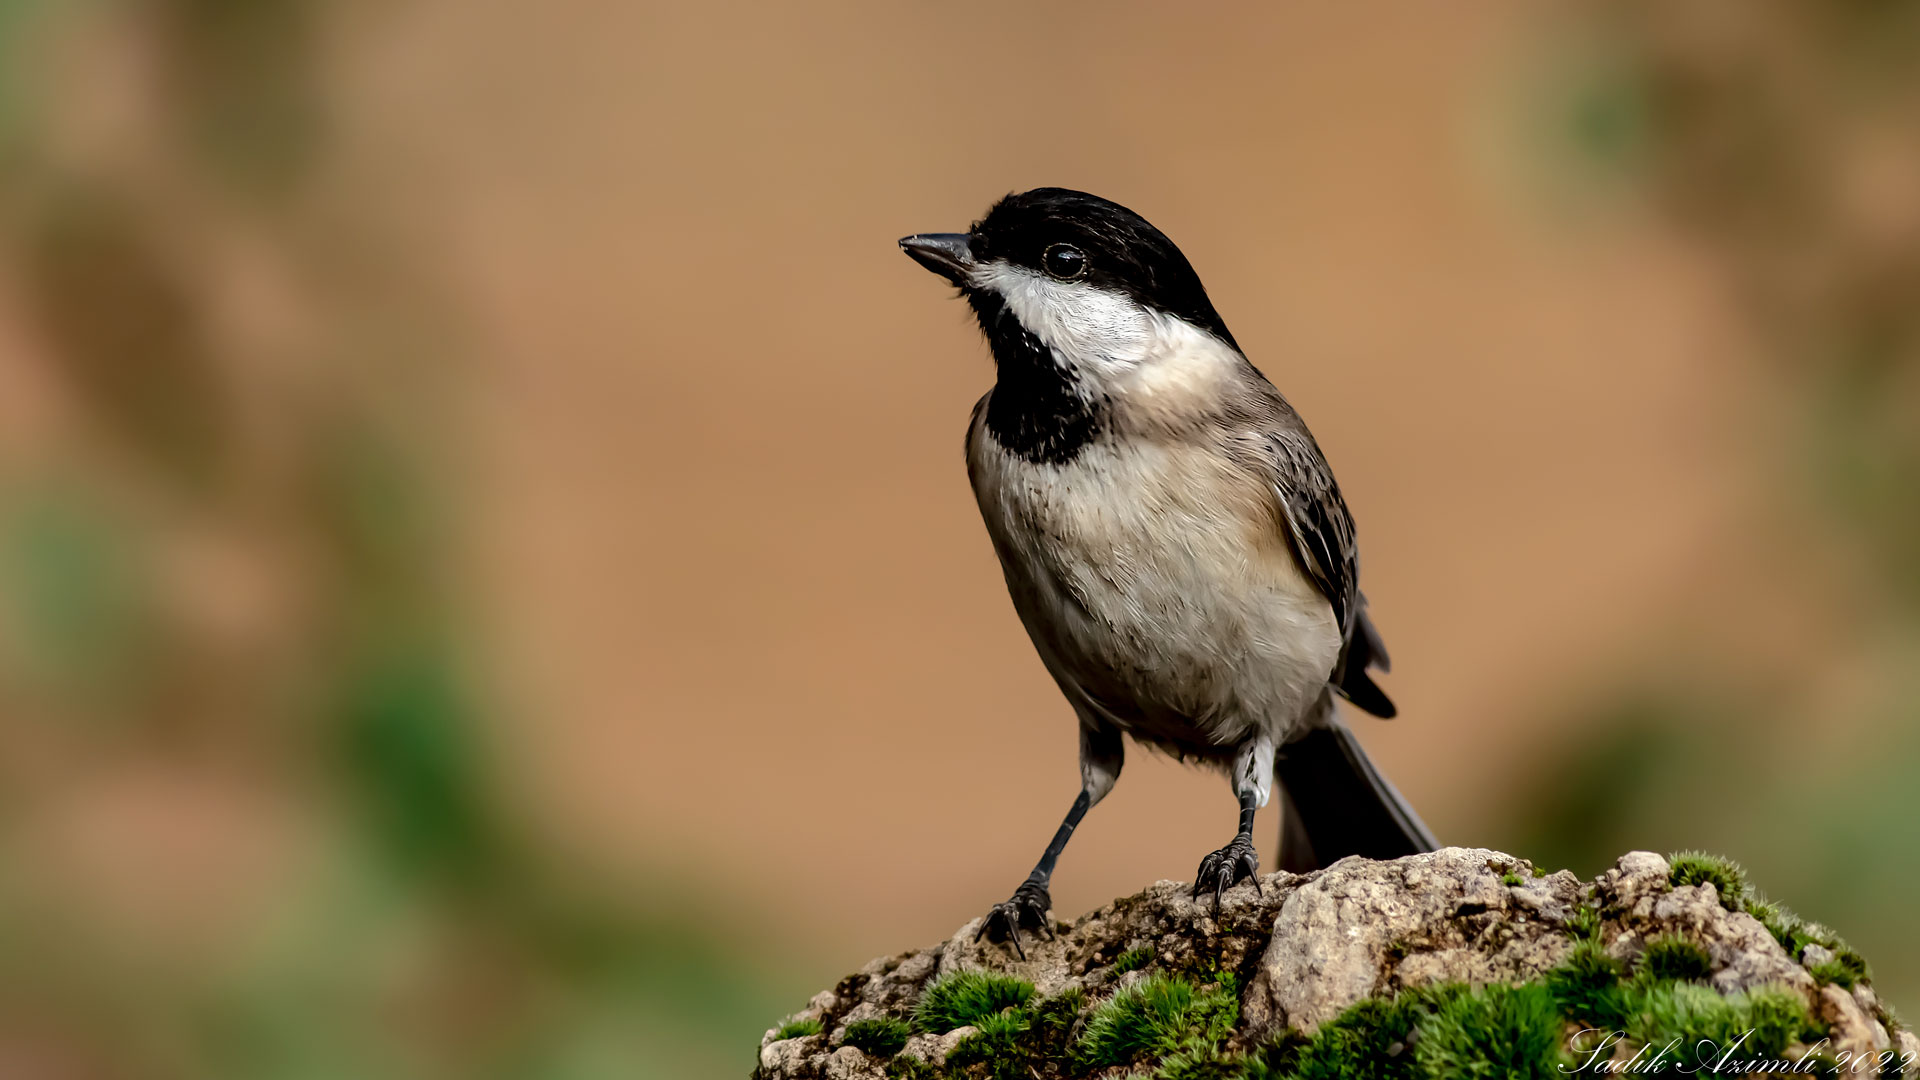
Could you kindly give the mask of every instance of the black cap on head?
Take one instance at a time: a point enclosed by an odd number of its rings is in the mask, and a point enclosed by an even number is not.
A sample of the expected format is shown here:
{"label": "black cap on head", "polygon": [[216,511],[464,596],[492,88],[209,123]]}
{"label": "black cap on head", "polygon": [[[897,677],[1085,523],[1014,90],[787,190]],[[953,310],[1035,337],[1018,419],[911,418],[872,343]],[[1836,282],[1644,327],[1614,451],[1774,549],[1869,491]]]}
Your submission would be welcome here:
{"label": "black cap on head", "polygon": [[1045,187],[1005,196],[970,231],[972,255],[978,261],[1004,260],[1027,269],[1124,293],[1142,304],[1193,323],[1238,348],[1188,260],[1166,235],[1128,208],[1079,190]]}

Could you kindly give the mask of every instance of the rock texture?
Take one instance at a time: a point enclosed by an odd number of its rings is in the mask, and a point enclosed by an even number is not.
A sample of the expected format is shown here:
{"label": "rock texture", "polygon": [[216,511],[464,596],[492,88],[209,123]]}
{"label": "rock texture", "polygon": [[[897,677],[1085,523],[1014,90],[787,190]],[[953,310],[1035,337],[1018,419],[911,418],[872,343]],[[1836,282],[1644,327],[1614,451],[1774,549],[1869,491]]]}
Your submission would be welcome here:
{"label": "rock texture", "polygon": [[[1578,937],[1597,942],[1628,971],[1651,940],[1676,936],[1699,947],[1711,961],[1706,983],[1723,994],[1765,987],[1785,988],[1805,999],[1809,1015],[1832,1032],[1827,1054],[1920,1051],[1920,1040],[1896,1027],[1863,978],[1848,987],[1817,978],[1812,969],[1834,957],[1823,945],[1807,943],[1796,958],[1755,915],[1721,896],[1713,883],[1674,885],[1666,858],[1646,852],[1630,853],[1593,881],[1582,881],[1568,871],[1542,875],[1524,860],[1487,849],[1452,848],[1387,862],[1351,858],[1309,875],[1269,874],[1258,891],[1245,884],[1230,891],[1216,914],[1211,897],[1188,899],[1186,885],[1164,881],[1056,928],[1053,940],[1028,942],[1024,961],[1006,946],[974,941],[977,919],[933,947],[874,961],[814,998],[794,1019],[820,1021],[820,1034],[781,1040],[770,1030],[761,1044],[757,1078],[875,1078],[889,1075],[888,1065],[843,1042],[848,1023],[875,1018],[907,1019],[926,985],[947,972],[969,970],[1005,973],[1031,982],[1042,997],[1078,989],[1091,1006],[1140,978],[1143,969],[1186,974],[1194,983],[1230,985],[1240,993],[1239,1021],[1230,1046],[1246,1049],[1293,1032],[1308,1035],[1358,1002],[1440,984],[1530,983],[1566,962]],[[904,1053],[937,1071],[974,1028],[913,1035]]]}

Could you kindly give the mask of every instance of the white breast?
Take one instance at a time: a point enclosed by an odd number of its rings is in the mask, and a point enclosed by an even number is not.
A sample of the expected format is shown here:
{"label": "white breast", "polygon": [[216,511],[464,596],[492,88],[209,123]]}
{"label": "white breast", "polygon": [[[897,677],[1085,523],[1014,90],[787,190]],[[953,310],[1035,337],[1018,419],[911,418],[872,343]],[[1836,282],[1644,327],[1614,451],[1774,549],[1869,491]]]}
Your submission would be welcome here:
{"label": "white breast", "polygon": [[1283,741],[1320,698],[1341,646],[1330,606],[1297,567],[1271,494],[1221,454],[1147,439],[1098,440],[1067,465],[1039,465],[1009,457],[978,423],[969,439],[970,464],[979,505],[1005,570],[1015,605],[1049,666],[1072,695],[1076,686],[1099,701],[1110,718],[1142,737],[1196,753],[1230,746],[1259,730]]}

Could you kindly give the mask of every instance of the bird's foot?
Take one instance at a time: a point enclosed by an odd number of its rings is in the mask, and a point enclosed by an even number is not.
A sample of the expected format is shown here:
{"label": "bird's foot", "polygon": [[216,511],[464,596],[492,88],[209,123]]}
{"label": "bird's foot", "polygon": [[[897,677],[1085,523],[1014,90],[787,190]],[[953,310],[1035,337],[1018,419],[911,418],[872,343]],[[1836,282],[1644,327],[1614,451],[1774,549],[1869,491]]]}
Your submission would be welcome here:
{"label": "bird's foot", "polygon": [[1257,891],[1263,895],[1264,891],[1259,879],[1259,858],[1249,837],[1240,834],[1228,845],[1207,855],[1199,866],[1191,895],[1196,899],[1210,886],[1214,894],[1214,911],[1218,912],[1223,892],[1243,879],[1251,879]]}
{"label": "bird's foot", "polygon": [[1020,941],[1020,929],[1034,930],[1049,940],[1054,936],[1049,917],[1051,901],[1045,882],[1030,877],[1019,886],[1009,900],[993,906],[983,921],[975,940],[1010,941],[1020,958],[1025,961],[1025,953]]}

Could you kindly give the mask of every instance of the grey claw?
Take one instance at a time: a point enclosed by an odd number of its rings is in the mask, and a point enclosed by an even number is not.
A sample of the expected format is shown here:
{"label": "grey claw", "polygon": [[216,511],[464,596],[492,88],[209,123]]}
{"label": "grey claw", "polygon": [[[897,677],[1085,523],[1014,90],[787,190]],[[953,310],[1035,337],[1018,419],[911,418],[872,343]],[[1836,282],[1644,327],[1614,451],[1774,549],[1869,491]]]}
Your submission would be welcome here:
{"label": "grey claw", "polygon": [[1190,898],[1197,899],[1209,881],[1214,885],[1214,913],[1219,914],[1225,890],[1234,886],[1243,878],[1250,878],[1260,896],[1264,896],[1264,889],[1258,877],[1258,857],[1245,837],[1238,837],[1228,846],[1206,856],[1199,868]]}
{"label": "grey claw", "polygon": [[1002,932],[1022,961],[1027,960],[1020,932],[1023,924],[1049,941],[1055,936],[1047,916],[1051,901],[1044,884],[1038,884],[1030,880],[1022,885],[1008,901],[994,905],[976,933],[975,941],[985,938],[995,941],[1002,940]]}

